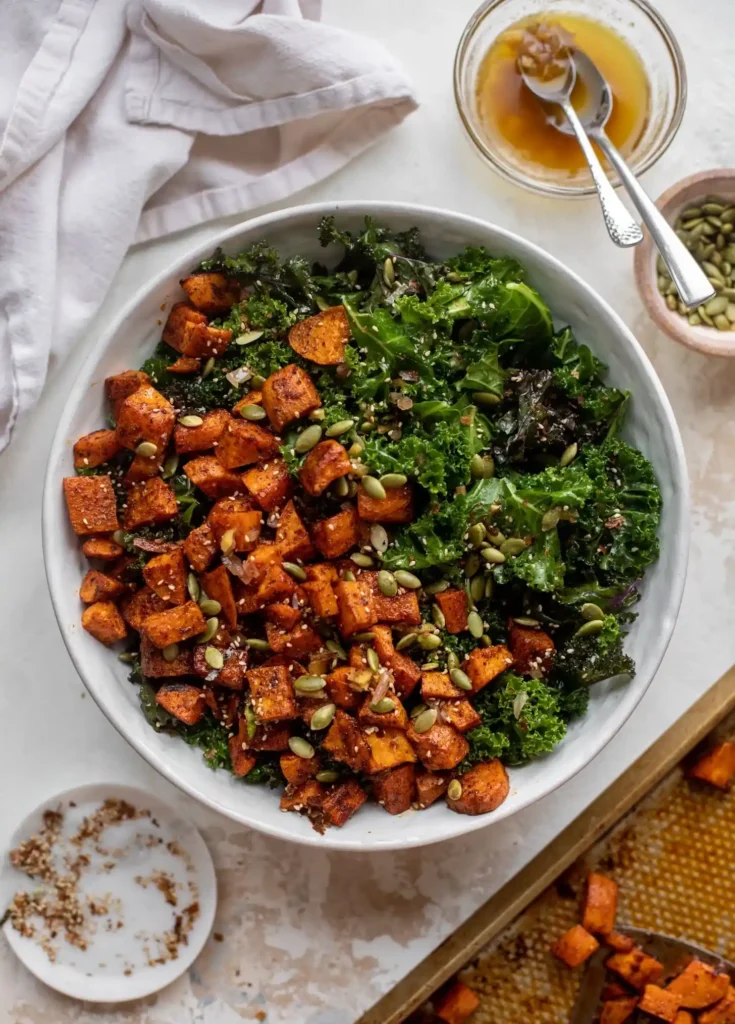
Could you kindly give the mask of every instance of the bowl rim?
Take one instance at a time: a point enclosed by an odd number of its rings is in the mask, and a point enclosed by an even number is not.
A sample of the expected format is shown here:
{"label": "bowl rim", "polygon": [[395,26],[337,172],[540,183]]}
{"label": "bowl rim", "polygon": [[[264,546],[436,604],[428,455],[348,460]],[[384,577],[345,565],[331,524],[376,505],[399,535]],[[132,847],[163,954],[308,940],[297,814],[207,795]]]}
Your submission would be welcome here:
{"label": "bowl rim", "polygon": [[[534,180],[513,170],[500,160],[473,126],[465,100],[461,80],[468,47],[477,29],[494,10],[513,0],[485,0],[471,16],[464,28],[456,49],[453,66],[453,92],[456,108],[466,136],[478,156],[490,165],[492,169],[506,180],[535,194],[564,198],[579,198],[597,194],[594,184],[571,186]],[[636,163],[634,169],[637,175],[643,174],[663,156],[677,134],[685,112],[688,98],[688,82],[684,55],[668,22],[648,0],[624,0],[641,10],[656,28],[669,53],[677,82],[676,100],[669,124],[660,142],[640,164]],[[615,189],[622,185],[617,173],[608,168],[608,176]]]}
{"label": "bowl rim", "polygon": [[[203,805],[237,822],[279,839],[319,848],[351,852],[378,852],[421,847],[465,835],[498,822],[534,804],[574,777],[602,751],[637,707],[656,674],[668,646],[680,608],[687,571],[690,523],[689,483],[682,440],[668,397],[645,351],[617,313],[591,286],[547,251],[513,232],[479,218],[445,209],[404,202],[350,200],[303,204],[243,221],[215,233],[170,262],[159,274],[139,287],[91,347],[82,364],[61,413],[49,454],[42,498],[42,542],[44,563],[51,601],[64,644],[82,681],[98,706],[124,739],[163,777]],[[78,405],[89,387],[100,355],[148,294],[168,283],[181,264],[195,265],[215,247],[244,232],[259,233],[297,217],[371,215],[381,217],[401,216],[449,221],[455,228],[471,227],[493,235],[495,246],[505,241],[525,249],[529,256],[566,276],[578,290],[605,309],[655,396],[673,444],[674,481],[673,518],[681,527],[670,540],[672,586],[663,627],[655,633],[649,678],[596,732],[594,741],[573,760],[559,776],[544,783],[517,804],[505,803],[492,814],[473,816],[457,815],[452,828],[429,837],[405,836],[397,825],[395,839],[372,841],[369,833],[334,840],[329,833],[295,833],[284,821],[284,827],[264,823],[250,809],[233,807],[199,790],[196,781],[178,776],[171,765],[145,740],[128,734],[123,717],[118,718],[106,700],[105,689],[86,668],[79,632],[66,625],[62,603],[67,596],[61,576],[61,559],[55,557],[54,530],[64,520],[58,493],[64,454],[68,451],[67,434]],[[200,771],[211,771],[202,761]]]}

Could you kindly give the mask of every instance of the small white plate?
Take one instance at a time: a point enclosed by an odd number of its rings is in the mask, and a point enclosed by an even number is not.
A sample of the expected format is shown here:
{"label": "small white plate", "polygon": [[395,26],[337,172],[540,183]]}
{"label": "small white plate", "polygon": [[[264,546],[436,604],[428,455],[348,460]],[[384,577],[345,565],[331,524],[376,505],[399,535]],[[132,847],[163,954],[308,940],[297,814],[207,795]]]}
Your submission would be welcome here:
{"label": "small white plate", "polygon": [[[73,852],[89,855],[90,863],[82,872],[77,886],[81,897],[94,898],[101,913],[89,915],[95,929],[84,952],[60,936],[55,940],[56,959],[52,962],[36,938],[24,937],[7,921],[3,929],[9,944],[26,967],[45,984],[70,997],[93,1002],[117,1002],[145,997],[169,984],[187,970],[201,950],[212,928],[216,906],[216,878],[210,854],[196,827],[146,791],[109,783],[74,788],[44,802],[19,825],[11,840],[11,850],[40,830],[45,810],[59,810],[65,815],[54,863],[60,864],[59,854],[86,816],[93,814],[107,798],[125,800],[139,811],[148,810],[151,817],[140,817],[107,827],[98,840],[88,840]],[[179,942],[176,958],[155,964],[148,963],[165,953],[162,937],[174,928],[175,918],[196,902],[199,909],[185,943]],[[43,885],[12,866],[6,853],[0,876],[0,892],[6,906],[17,891],[31,892]],[[162,873],[171,881],[176,906],[167,901],[166,895],[151,877]]]}

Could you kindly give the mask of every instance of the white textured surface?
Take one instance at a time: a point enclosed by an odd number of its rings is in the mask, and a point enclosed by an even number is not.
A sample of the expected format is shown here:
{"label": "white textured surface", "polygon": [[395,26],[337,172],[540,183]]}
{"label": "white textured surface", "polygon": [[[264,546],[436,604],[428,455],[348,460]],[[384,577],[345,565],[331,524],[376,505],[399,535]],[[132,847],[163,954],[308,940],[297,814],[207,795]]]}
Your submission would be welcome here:
{"label": "white textured surface", "polygon": [[[332,20],[382,39],[405,62],[418,87],[422,108],[392,135],[340,175],[299,197],[299,202],[330,198],[398,199],[455,208],[521,232],[575,269],[617,309],[647,349],[669,394],[682,429],[693,487],[694,529],[689,578],[679,625],[661,671],[630,723],[586,771],[541,804],[491,829],[420,852],[342,855],[300,849],[239,829],[187,802],[138,758],[87,697],[62,645],[47,594],[40,547],[40,488],[51,436],[76,366],[52,369],[48,391],[32,421],[22,427],[11,451],[0,460],[0,565],[3,569],[0,722],[0,845],[3,849],[17,820],[52,791],[104,778],[140,785],[183,805],[204,831],[219,870],[220,910],[216,927],[225,941],[210,943],[190,973],[152,1002],[94,1014],[43,989],[0,946],[0,1019],[5,1024],[234,1024],[265,1010],[269,1024],[349,1024],[541,848],[694,701],[735,660],[735,641],[729,609],[735,597],[734,400],[735,367],[676,347],[649,323],[634,289],[631,255],[611,247],[594,203],[542,200],[508,186],[484,169],[462,137],[451,95],[451,61],[460,30],[474,6],[473,0],[327,1],[325,14]],[[684,48],[690,79],[690,106],[675,144],[644,181],[654,195],[684,174],[733,162],[730,104],[724,100],[733,86],[730,30],[734,18],[728,0],[668,0],[659,4]],[[105,323],[134,287],[212,231],[211,226],[134,254],[126,263],[101,317]],[[94,344],[94,329],[81,348]]]}

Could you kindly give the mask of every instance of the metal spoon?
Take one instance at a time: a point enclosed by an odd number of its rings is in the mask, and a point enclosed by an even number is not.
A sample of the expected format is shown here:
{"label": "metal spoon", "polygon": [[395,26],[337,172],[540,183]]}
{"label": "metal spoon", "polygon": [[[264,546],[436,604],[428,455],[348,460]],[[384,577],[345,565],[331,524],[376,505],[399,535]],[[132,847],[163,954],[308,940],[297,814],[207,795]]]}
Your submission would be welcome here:
{"label": "metal spoon", "polygon": [[[565,62],[565,72],[550,81],[543,81],[539,78],[527,74],[519,64],[518,68],[525,84],[536,96],[545,102],[559,104],[570,124],[560,128],[567,134],[575,134],[588,164],[599,198],[605,223],[611,239],[620,247],[634,246],[642,241],[643,235],[639,226],[616,194],[571,103],[570,98],[576,79],[575,62],[569,59]],[[558,127],[554,118],[550,120]]]}
{"label": "metal spoon", "polygon": [[[572,50],[572,61],[587,89],[588,101],[578,116],[583,129],[598,145],[618,175],[639,212],[661,255],[684,304],[690,307],[698,306],[716,294],[712,285],[700,267],[646,193],[625,161],[605,132],[605,126],[612,111],[613,101],[611,89],[594,62],[582,50]],[[552,121],[558,130],[568,135],[573,133],[569,125],[561,121]]]}

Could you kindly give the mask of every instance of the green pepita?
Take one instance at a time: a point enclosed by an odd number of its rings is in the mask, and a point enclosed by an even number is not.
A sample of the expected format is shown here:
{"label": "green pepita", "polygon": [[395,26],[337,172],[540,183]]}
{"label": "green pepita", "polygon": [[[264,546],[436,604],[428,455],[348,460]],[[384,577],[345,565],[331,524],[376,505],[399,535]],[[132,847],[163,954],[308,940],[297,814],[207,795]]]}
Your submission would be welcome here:
{"label": "green pepita", "polygon": [[481,555],[486,561],[492,564],[503,564],[506,560],[506,556],[498,549],[491,547],[487,547],[482,550]]}
{"label": "green pepita", "polygon": [[305,674],[297,678],[293,684],[294,690],[300,693],[312,693],[317,692],[325,688],[326,684],[324,678],[317,675]]}
{"label": "green pepita", "polygon": [[209,376],[212,372],[214,368],[215,364],[215,360],[213,356],[208,358],[204,365],[202,372],[202,377],[205,378]]}
{"label": "green pepita", "polygon": [[578,445],[575,441],[565,449],[560,458],[559,463],[560,467],[566,467],[575,459],[578,453]]}
{"label": "green pepita", "polygon": [[266,379],[263,375],[254,375],[251,379],[251,384],[254,389],[261,389],[265,383]]}
{"label": "green pepita", "polygon": [[358,643],[363,642],[368,642],[372,641],[375,637],[374,632],[370,631],[366,631],[353,634],[351,639]]}
{"label": "green pepita", "polygon": [[315,711],[310,720],[310,728],[315,731],[323,730],[329,726],[335,717],[336,707],[335,703],[327,703]]}
{"label": "green pepita", "polygon": [[604,622],[598,619],[594,619],[586,622],[578,629],[574,635],[580,637],[590,636],[600,633],[604,626]]}
{"label": "green pepita", "polygon": [[721,331],[730,331],[730,322],[725,314],[721,313],[714,317],[714,324],[717,329]]}
{"label": "green pepita", "polygon": [[395,571],[394,576],[395,580],[400,586],[410,590],[418,590],[421,586],[421,580],[412,573],[401,569]]}
{"label": "green pepita", "polygon": [[133,652],[126,651],[118,654],[118,660],[123,663],[128,664],[132,664],[136,660]]}
{"label": "green pepita", "polygon": [[494,524],[490,523],[486,519],[487,535],[487,540],[488,544],[498,547],[506,540],[506,536]]}
{"label": "green pepita", "polygon": [[404,486],[408,483],[408,478],[405,474],[397,473],[390,473],[380,476],[379,481],[385,489],[396,489]]}
{"label": "green pepita", "polygon": [[597,605],[590,602],[585,602],[580,609],[580,613],[583,618],[588,621],[603,621],[605,617],[604,611]]}
{"label": "green pepita", "polygon": [[246,638],[244,642],[246,646],[254,650],[266,651],[270,650],[270,645],[267,640],[256,638]]}
{"label": "green pepita", "polygon": [[513,618],[513,622],[523,627],[532,628],[540,628],[540,621],[532,617],[516,617]]}
{"label": "green pepita", "polygon": [[430,708],[426,707],[413,721],[413,728],[417,733],[422,734],[430,730],[437,721],[438,713],[436,708]]}
{"label": "green pepita", "polygon": [[446,618],[441,608],[438,604],[434,603],[431,609],[432,620],[439,629],[444,629],[446,625]]}
{"label": "green pepita", "polygon": [[714,317],[719,314],[724,313],[728,305],[728,300],[726,296],[719,295],[712,298],[705,303],[705,311],[709,316]]}
{"label": "green pepita", "polygon": [[501,544],[499,549],[501,553],[508,557],[513,557],[518,555],[525,551],[527,546],[526,542],[520,538],[512,538],[507,539]]}
{"label": "green pepita", "polygon": [[213,669],[218,670],[222,668],[224,664],[224,658],[222,652],[218,649],[209,645],[205,650],[204,655],[205,660],[208,666]]}
{"label": "green pepita", "polygon": [[369,668],[374,672],[379,672],[381,665],[380,660],[375,649],[369,647],[366,652],[366,657]]}
{"label": "green pepita", "polygon": [[470,462],[470,473],[473,479],[480,479],[484,478],[485,468],[484,460],[481,455],[475,453]]}
{"label": "green pepita", "polygon": [[343,647],[334,639],[327,640],[325,645],[328,650],[342,660],[347,660],[347,655]]}
{"label": "green pepita", "polygon": [[316,781],[325,784],[333,783],[338,780],[339,776],[338,772],[331,770],[324,770],[317,773],[315,777]]}
{"label": "green pepita", "polygon": [[367,495],[375,500],[385,500],[387,496],[385,488],[381,482],[375,476],[367,475],[362,477],[361,483],[364,490]]}
{"label": "green pepita", "polygon": [[177,455],[172,455],[164,461],[162,469],[162,477],[164,480],[169,479],[174,476],[178,468],[179,459]]}
{"label": "green pepita", "polygon": [[225,554],[230,554],[235,551],[236,543],[235,529],[231,528],[224,532],[220,540],[220,549]]}
{"label": "green pepita", "polygon": [[482,619],[478,612],[473,610],[468,614],[467,623],[467,627],[472,636],[478,639],[482,636],[484,629]]}
{"label": "green pepita", "polygon": [[403,636],[395,645],[395,649],[398,651],[402,651],[412,646],[418,640],[418,634],[414,631]]}
{"label": "green pepita", "polygon": [[485,539],[487,532],[485,525],[481,522],[472,525],[468,531],[468,539],[474,548],[478,548],[482,545]]}
{"label": "green pepita", "polygon": [[466,560],[465,567],[465,573],[468,578],[474,577],[480,569],[481,564],[479,555],[473,552]]}
{"label": "green pepita", "polygon": [[290,561],[282,562],[283,569],[294,579],[300,582],[303,582],[307,580],[307,572],[299,565]]}
{"label": "green pepita", "polygon": [[162,656],[167,663],[171,663],[175,661],[179,654],[179,647],[177,643],[173,643],[162,649]]}
{"label": "green pepita", "polygon": [[187,588],[190,598],[194,601],[198,601],[200,597],[201,589],[197,578],[193,572],[189,572],[187,576]]}
{"label": "green pepita", "polygon": [[244,346],[252,343],[258,340],[263,336],[264,332],[263,330],[254,330],[252,331],[245,332],[234,339],[234,344],[241,346]]}
{"label": "green pepita", "polygon": [[135,450],[137,454],[143,457],[152,457],[156,455],[158,451],[158,446],[152,442],[148,441],[143,441],[137,445]]}
{"label": "green pepita", "polygon": [[383,276],[386,284],[390,287],[395,283],[395,270],[392,258],[390,256],[385,259],[383,266]]}
{"label": "green pepita", "polygon": [[340,499],[347,498],[349,491],[349,482],[346,476],[342,476],[336,480],[332,486],[332,492],[335,497]]}
{"label": "green pepita", "polygon": [[215,615],[206,620],[205,630],[203,632],[196,640],[200,643],[208,643],[219,629],[219,620]]}
{"label": "green pepita", "polygon": [[473,689],[473,685],[469,676],[460,668],[457,667],[450,670],[449,675],[453,684],[460,689],[465,691],[469,691]]}
{"label": "green pepita", "polygon": [[433,596],[443,592],[450,587],[449,581],[443,579],[426,585],[424,589],[427,594]]}
{"label": "green pepita", "polygon": [[355,574],[350,570],[345,570],[342,575],[343,580],[349,582],[355,582],[356,578]]}
{"label": "green pepita", "polygon": [[291,751],[299,757],[306,759],[310,759],[315,755],[314,747],[306,740],[302,737],[296,736],[291,736],[288,742],[288,745]]}
{"label": "green pepita", "polygon": [[494,587],[495,585],[493,577],[489,575],[485,579],[485,599],[488,600],[492,598],[494,591]]}
{"label": "green pepita", "polygon": [[322,408],[318,408],[311,411],[308,415],[308,419],[309,419],[315,422],[320,422],[324,420],[326,416],[326,411]]}
{"label": "green pepita", "polygon": [[460,781],[456,779],[452,779],[449,784],[447,790],[447,796],[450,800],[455,801],[459,800],[461,798],[463,790]]}
{"label": "green pepita", "polygon": [[502,397],[491,392],[474,392],[472,396],[474,403],[480,406],[490,407],[498,404],[502,401]]}
{"label": "green pepita", "polygon": [[389,545],[389,537],[387,532],[381,524],[373,524],[370,529],[370,544],[377,553],[382,554],[386,551]]}
{"label": "green pepita", "polygon": [[481,575],[476,575],[471,579],[469,589],[470,595],[473,601],[478,602],[484,598],[485,590],[485,577]]}
{"label": "green pepita", "polygon": [[358,441],[354,441],[347,450],[347,453],[350,458],[355,458],[361,454],[364,450],[364,446]]}
{"label": "green pepita", "polygon": [[394,700],[388,697],[385,697],[376,703],[371,703],[369,706],[370,710],[378,714],[386,714],[391,712],[395,709],[396,705]]}
{"label": "green pepita", "polygon": [[202,417],[197,415],[185,415],[178,418],[178,423],[185,427],[196,427],[202,425],[204,421]]}
{"label": "green pepita", "polygon": [[252,422],[264,420],[266,417],[266,413],[262,406],[255,404],[248,404],[240,408],[239,412],[241,417]]}
{"label": "green pepita", "polygon": [[543,532],[547,532],[555,528],[560,520],[561,516],[561,510],[553,508],[545,512],[541,521],[541,528]]}
{"label": "green pepita", "polygon": [[387,597],[392,597],[396,595],[398,590],[398,582],[392,573],[386,570],[381,570],[378,574],[377,581],[378,587],[381,593]]}
{"label": "green pepita", "polygon": [[455,652],[451,651],[447,655],[447,669],[450,671],[454,669],[459,667],[459,657]]}
{"label": "green pepita", "polygon": [[295,452],[299,454],[305,454],[318,444],[322,436],[322,429],[317,423],[304,429],[295,440],[294,447]]}
{"label": "green pepita", "polygon": [[374,563],[372,558],[368,555],[360,552],[356,552],[350,555],[350,559],[358,566],[362,568],[368,568],[372,567]]}
{"label": "green pepita", "polygon": [[418,638],[418,641],[421,648],[428,651],[436,650],[442,646],[442,641],[440,637],[432,633],[421,633]]}
{"label": "green pepita", "polygon": [[333,423],[325,432],[325,436],[331,438],[340,436],[352,429],[354,425],[354,420],[350,419],[346,419]]}
{"label": "green pepita", "polygon": [[207,598],[205,600],[201,601],[200,606],[202,613],[207,617],[218,616],[222,609],[219,601]]}
{"label": "green pepita", "polygon": [[429,661],[431,662],[426,662],[421,665],[421,670],[427,672],[436,670],[440,667],[439,662],[433,661]]}

